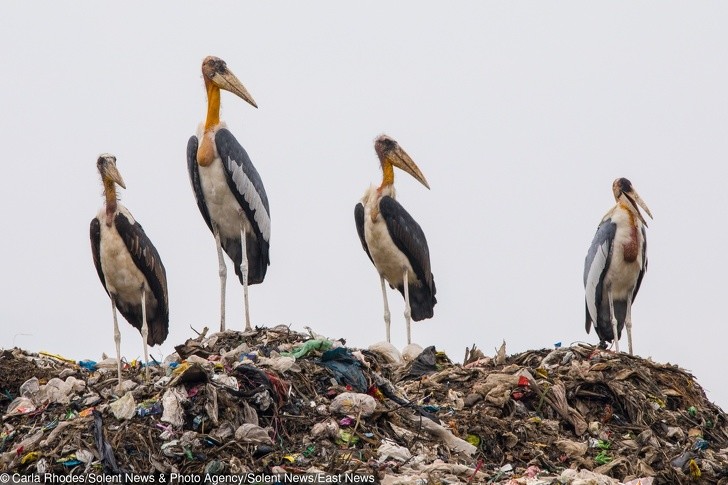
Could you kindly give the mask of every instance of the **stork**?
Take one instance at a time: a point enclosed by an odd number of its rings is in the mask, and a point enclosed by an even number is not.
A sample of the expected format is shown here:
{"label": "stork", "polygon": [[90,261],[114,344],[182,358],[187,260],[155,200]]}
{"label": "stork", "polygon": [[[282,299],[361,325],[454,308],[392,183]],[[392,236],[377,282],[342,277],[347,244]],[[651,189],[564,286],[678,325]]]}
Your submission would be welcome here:
{"label": "stork", "polygon": [[[124,181],[116,166],[116,158],[109,154],[102,154],[96,162],[104,188],[105,204],[90,224],[90,237],[94,264],[102,284],[111,301],[114,324],[114,338],[116,348],[119,386],[122,380],[121,369],[120,342],[121,338],[117,318],[117,308],[128,322],[140,331],[143,342],[145,364],[149,361],[147,344],[153,346],[164,342],[168,334],[169,311],[166,272],[157,250],[133,216],[117,199],[116,184],[126,189]],[[146,380],[149,381],[149,369],[146,365]]]}
{"label": "stork", "polygon": [[619,340],[622,330],[626,326],[628,339],[629,353],[633,355],[631,307],[637,294],[647,267],[646,242],[646,230],[647,224],[638,207],[642,207],[651,219],[653,215],[627,178],[618,178],[613,182],[612,189],[617,204],[603,217],[586,256],[584,271],[584,282],[586,294],[586,330],[588,334],[592,325],[600,339],[600,348],[606,348],[606,342],[614,341],[616,351],[619,352]]}
{"label": "stork", "polygon": [[223,255],[223,249],[234,263],[234,269],[243,287],[246,330],[251,330],[248,302],[248,285],[260,283],[264,280],[269,262],[270,218],[268,199],[261,179],[245,150],[220,120],[220,89],[231,92],[257,108],[256,103],[243,85],[229,69],[223,60],[209,55],[202,63],[202,70],[208,101],[206,121],[200,127],[197,135],[190,138],[187,147],[187,160],[189,175],[199,210],[215,239],[218,259],[221,294],[220,303],[220,330],[225,331],[225,300],[227,271]]}
{"label": "stork", "polygon": [[407,211],[395,199],[394,166],[408,173],[429,189],[426,179],[416,164],[394,139],[386,135],[381,135],[375,141],[374,147],[380,161],[383,174],[381,185],[377,187],[373,185],[366,191],[360,203],[355,206],[355,221],[358,234],[363,248],[379,273],[384,304],[384,315],[387,342],[390,342],[390,315],[385,284],[385,280],[402,294],[405,300],[405,317],[407,328],[407,344],[411,343],[410,319],[417,321],[433,317],[433,308],[437,301],[435,297],[436,289],[431,269],[428,245],[423,230]]}

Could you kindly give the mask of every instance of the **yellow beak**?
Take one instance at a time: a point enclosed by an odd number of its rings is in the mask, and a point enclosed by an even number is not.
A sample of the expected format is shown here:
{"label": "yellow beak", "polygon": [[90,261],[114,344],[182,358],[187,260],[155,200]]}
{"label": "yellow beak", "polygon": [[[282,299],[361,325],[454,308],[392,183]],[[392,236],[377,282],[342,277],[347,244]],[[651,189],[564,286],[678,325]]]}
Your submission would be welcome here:
{"label": "yellow beak", "polygon": [[221,89],[228,91],[236,95],[255,107],[258,107],[255,101],[242,83],[231,71],[228,70],[224,73],[215,73],[213,77],[210,80]]}
{"label": "yellow beak", "polygon": [[116,166],[115,162],[108,162],[105,168],[105,175],[111,180],[116,183],[123,188],[126,189],[124,181],[121,175]]}

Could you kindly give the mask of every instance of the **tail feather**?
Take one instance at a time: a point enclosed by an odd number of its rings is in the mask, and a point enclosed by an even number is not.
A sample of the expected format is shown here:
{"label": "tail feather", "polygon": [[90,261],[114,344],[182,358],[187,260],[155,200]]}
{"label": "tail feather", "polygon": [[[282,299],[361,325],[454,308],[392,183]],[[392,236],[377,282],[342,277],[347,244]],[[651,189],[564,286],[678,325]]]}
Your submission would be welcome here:
{"label": "tail feather", "polygon": [[[595,325],[596,330],[601,342],[612,342],[614,339],[614,334],[611,322],[608,301],[600,308],[597,325]],[[625,325],[626,313],[626,301],[621,300],[613,301],[615,316],[617,320],[617,328],[618,334],[617,339],[620,339],[622,331]]]}
{"label": "tail feather", "polygon": [[[254,235],[246,234],[246,245],[248,260],[248,285],[263,283],[269,262],[267,243],[259,244],[259,240]],[[242,263],[242,248],[239,239],[226,239],[222,241],[222,245],[226,253],[234,263],[234,270],[241,283],[243,283],[242,274],[240,267]]]}
{"label": "tail feather", "polygon": [[[432,292],[427,285],[409,285],[409,293],[411,316],[414,321],[419,321],[433,317],[434,313],[434,307],[437,302],[435,295],[435,290],[434,281],[433,279]],[[401,286],[396,289],[404,296],[404,287]]]}
{"label": "tail feather", "polygon": [[[158,305],[147,302],[147,318],[148,332],[147,341],[148,345],[152,346],[163,343],[166,339],[168,334],[168,326],[169,316]],[[139,331],[141,332],[143,321],[141,304],[128,304],[117,299],[116,302],[117,309],[128,322]]]}

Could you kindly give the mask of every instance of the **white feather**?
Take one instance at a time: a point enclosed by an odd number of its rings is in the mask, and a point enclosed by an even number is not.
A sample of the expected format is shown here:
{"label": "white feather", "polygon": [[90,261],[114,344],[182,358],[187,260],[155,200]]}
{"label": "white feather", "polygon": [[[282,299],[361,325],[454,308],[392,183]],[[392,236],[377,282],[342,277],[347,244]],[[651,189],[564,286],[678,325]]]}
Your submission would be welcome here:
{"label": "white feather", "polygon": [[593,322],[597,322],[597,313],[596,288],[599,284],[600,278],[606,264],[609,251],[609,241],[606,241],[600,245],[595,255],[589,270],[586,285],[586,299],[588,311]]}
{"label": "white feather", "polygon": [[[118,300],[140,305],[141,291],[142,284],[149,290],[149,283],[141,271],[135,264],[125,244],[114,223],[110,227],[106,225],[106,210],[102,207],[97,216],[100,222],[100,260],[107,290],[116,295]],[[134,224],[135,220],[129,211],[122,204],[117,204],[117,212],[128,218],[130,225]],[[151,291],[147,291],[147,308],[150,308],[157,303]]]}
{"label": "white feather", "polygon": [[[245,213],[228,185],[223,164],[214,141],[215,133],[226,125],[222,123],[217,127],[209,132],[201,133],[203,127],[198,128],[198,140],[202,143],[202,136],[211,137],[215,158],[209,166],[199,166],[200,182],[210,217],[224,238],[239,238],[241,228],[248,233],[253,233],[252,226]],[[260,197],[252,183],[242,169],[232,159],[228,158],[227,163],[227,169],[231,172],[233,181],[238,191],[255,212],[255,221],[266,241],[270,242],[270,219]]]}
{"label": "white feather", "polygon": [[[613,253],[611,263],[604,280],[605,287],[610,288],[614,300],[625,300],[633,293],[640,272],[643,266],[643,260],[645,256],[642,250],[644,242],[641,222],[629,214],[627,209],[618,204],[611,215],[611,219],[617,225],[613,245]],[[632,222],[633,218],[636,225],[637,242],[639,250],[636,260],[632,262],[625,262],[624,257],[624,246],[631,244],[632,232]]]}
{"label": "white feather", "polygon": [[270,241],[270,219],[259,193],[257,191],[249,178],[242,169],[235,161],[228,157],[227,166],[232,175],[232,178],[239,193],[242,194],[245,200],[254,211],[254,218],[260,230],[265,241]]}
{"label": "white feather", "polygon": [[[408,269],[410,284],[418,284],[413,268],[405,255],[395,244],[390,235],[385,221],[378,210],[379,199],[383,196],[388,195],[394,198],[394,187],[385,187],[381,195],[376,187],[372,186],[367,191],[361,201],[365,208],[364,225],[365,238],[369,252],[378,271],[392,286],[397,287],[403,284],[403,277],[404,269]],[[376,209],[376,219],[372,221],[372,213]]]}

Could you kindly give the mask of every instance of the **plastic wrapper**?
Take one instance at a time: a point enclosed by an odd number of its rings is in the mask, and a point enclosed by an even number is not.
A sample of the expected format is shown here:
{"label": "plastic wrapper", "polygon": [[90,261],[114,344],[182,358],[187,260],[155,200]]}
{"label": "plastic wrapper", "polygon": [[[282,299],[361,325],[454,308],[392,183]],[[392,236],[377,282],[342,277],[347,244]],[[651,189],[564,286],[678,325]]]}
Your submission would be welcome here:
{"label": "plastic wrapper", "polygon": [[384,461],[388,459],[395,459],[404,462],[412,458],[412,455],[408,448],[396,444],[390,440],[383,440],[377,451],[380,461]]}
{"label": "plastic wrapper", "polygon": [[243,423],[235,432],[235,440],[245,443],[273,445],[273,441],[266,430],[254,424],[248,423]]}
{"label": "plastic wrapper", "polygon": [[331,402],[329,409],[331,413],[345,414],[355,416],[368,417],[376,410],[376,400],[371,396],[367,394],[346,392],[339,395]]}
{"label": "plastic wrapper", "polygon": [[128,392],[119,399],[113,402],[108,406],[116,418],[120,420],[125,419],[131,419],[136,413],[136,403],[131,392]]}
{"label": "plastic wrapper", "polygon": [[183,387],[179,387],[171,388],[166,391],[162,398],[162,403],[163,411],[161,421],[167,422],[176,427],[181,427],[184,423],[184,410],[182,405],[187,399],[186,393]]}

